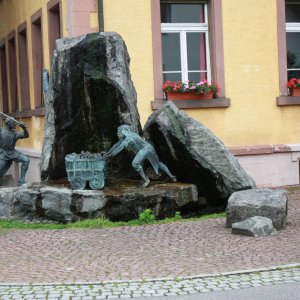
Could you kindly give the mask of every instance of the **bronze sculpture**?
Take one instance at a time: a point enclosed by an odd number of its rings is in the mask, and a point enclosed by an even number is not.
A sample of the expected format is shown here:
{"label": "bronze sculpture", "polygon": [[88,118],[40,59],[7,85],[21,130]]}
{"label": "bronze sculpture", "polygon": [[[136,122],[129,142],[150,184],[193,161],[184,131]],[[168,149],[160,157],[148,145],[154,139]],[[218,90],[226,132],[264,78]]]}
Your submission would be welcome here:
{"label": "bronze sculpture", "polygon": [[[0,128],[0,176],[2,176],[7,172],[11,165],[13,161],[22,163],[21,168],[20,178],[19,179],[18,184],[21,185],[25,183],[25,176],[29,166],[30,161],[28,157],[16,150],[15,147],[17,140],[27,138],[29,137],[29,133],[28,133],[26,124],[17,121],[12,118],[8,117],[5,120],[6,128]],[[17,124],[22,128],[23,132],[14,131]]]}
{"label": "bronze sculpture", "polygon": [[177,181],[175,176],[171,174],[168,168],[164,163],[160,162],[158,157],[153,146],[144,139],[137,134],[131,131],[131,128],[127,125],[120,125],[118,129],[117,133],[119,140],[116,144],[113,145],[111,149],[107,152],[106,157],[114,156],[121,152],[124,149],[131,151],[136,155],[132,162],[132,166],[136,172],[140,175],[144,182],[143,182],[142,186],[147,187],[150,182],[149,178],[145,174],[142,165],[143,161],[148,160],[151,164],[156,174],[158,174],[158,169],[169,176],[173,182]]}
{"label": "bronze sculpture", "polygon": [[89,184],[90,188],[95,190],[99,190],[103,188],[105,183],[104,169],[105,165],[105,160],[104,153],[91,153],[87,151],[82,151],[80,154],[72,153],[65,156],[66,169],[69,181],[73,190],[80,189],[82,190],[86,188],[87,183]]}

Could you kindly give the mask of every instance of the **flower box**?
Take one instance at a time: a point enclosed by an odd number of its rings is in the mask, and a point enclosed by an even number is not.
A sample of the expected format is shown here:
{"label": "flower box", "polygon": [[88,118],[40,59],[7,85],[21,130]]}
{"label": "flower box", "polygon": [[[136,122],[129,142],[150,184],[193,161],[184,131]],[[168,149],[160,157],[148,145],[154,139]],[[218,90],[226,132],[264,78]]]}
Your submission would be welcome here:
{"label": "flower box", "polygon": [[300,96],[300,88],[291,88],[290,91],[290,96]]}
{"label": "flower box", "polygon": [[206,100],[210,99],[215,98],[219,89],[218,85],[216,83],[212,84],[209,83],[205,80],[204,80],[197,83],[192,81],[184,82],[180,81],[174,82],[166,81],[163,85],[163,91],[165,92],[167,100]]}
{"label": "flower box", "polygon": [[196,91],[191,91],[189,92],[166,92],[166,96],[167,100],[208,100],[213,98],[213,92],[210,92],[206,94],[197,94]]}
{"label": "flower box", "polygon": [[296,78],[291,78],[288,83],[287,86],[288,87],[290,92],[290,96],[300,96],[300,79]]}

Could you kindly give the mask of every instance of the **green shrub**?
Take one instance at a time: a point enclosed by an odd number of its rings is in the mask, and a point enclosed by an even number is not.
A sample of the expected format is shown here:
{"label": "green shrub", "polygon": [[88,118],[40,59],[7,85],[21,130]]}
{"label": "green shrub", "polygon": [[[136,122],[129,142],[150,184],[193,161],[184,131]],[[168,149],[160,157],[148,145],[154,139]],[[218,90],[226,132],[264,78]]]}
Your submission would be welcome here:
{"label": "green shrub", "polygon": [[182,219],[181,212],[178,211],[175,213],[174,220],[181,220]]}
{"label": "green shrub", "polygon": [[153,213],[151,209],[146,209],[140,213],[138,219],[139,222],[143,224],[147,224],[152,223],[155,221],[155,215],[154,217]]}

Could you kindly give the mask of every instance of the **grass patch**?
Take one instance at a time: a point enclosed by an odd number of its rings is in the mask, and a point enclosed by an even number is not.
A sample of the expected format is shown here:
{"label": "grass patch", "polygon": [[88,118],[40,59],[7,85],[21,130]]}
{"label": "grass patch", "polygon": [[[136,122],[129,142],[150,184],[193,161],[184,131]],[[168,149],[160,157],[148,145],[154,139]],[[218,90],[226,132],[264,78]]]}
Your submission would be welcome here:
{"label": "grass patch", "polygon": [[286,189],[289,191],[293,191],[300,190],[300,185],[296,185],[294,186],[288,186]]}
{"label": "grass patch", "polygon": [[50,224],[32,223],[27,223],[19,221],[11,220],[0,220],[0,229],[65,229],[67,224]]}
{"label": "grass patch", "polygon": [[200,217],[186,218],[182,218],[179,212],[176,213],[175,217],[162,219],[163,220],[156,220],[150,209],[147,209],[141,212],[138,219],[125,222],[113,222],[107,219],[103,218],[91,219],[87,219],[79,221],[73,223],[61,224],[53,224],[31,223],[27,223],[19,221],[11,220],[0,220],[0,229],[50,229],[54,230],[74,228],[107,228],[129,226],[137,226],[149,224],[165,224],[175,222],[179,222],[196,221],[208,219],[221,218],[225,217],[225,213],[218,213],[214,214],[204,215]]}

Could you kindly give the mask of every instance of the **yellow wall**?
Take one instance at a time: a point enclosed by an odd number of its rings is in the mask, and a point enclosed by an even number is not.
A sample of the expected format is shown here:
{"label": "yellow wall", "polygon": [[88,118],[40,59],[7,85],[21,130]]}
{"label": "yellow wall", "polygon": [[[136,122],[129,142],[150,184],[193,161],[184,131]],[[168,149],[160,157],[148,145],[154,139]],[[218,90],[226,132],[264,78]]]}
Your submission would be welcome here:
{"label": "yellow wall", "polygon": [[151,5],[150,0],[113,0],[103,0],[104,16],[104,25],[105,31],[114,31],[119,33],[125,41],[131,60],[130,69],[133,82],[137,92],[138,100],[138,107],[142,124],[144,124],[148,117],[152,113],[151,106],[151,102],[154,98],[153,71],[152,43],[151,14]]}
{"label": "yellow wall", "polygon": [[[48,35],[47,4],[48,0],[10,0],[8,1],[0,1],[0,18],[1,22],[0,31],[0,41],[15,29],[16,31],[18,26],[27,21],[27,37],[29,61],[29,74],[31,107],[34,108],[34,95],[33,78],[32,55],[31,30],[31,16],[41,8],[42,8],[42,26],[44,61],[44,67],[50,71]],[[30,138],[18,142],[18,146],[22,147],[31,148],[38,150],[42,149],[42,142],[44,122],[44,117],[34,117],[32,118],[23,118],[23,122],[27,123],[30,136]],[[63,0],[62,2],[63,36],[67,35],[66,19],[67,11],[67,1]],[[17,54],[17,70],[18,68],[18,56]],[[20,98],[20,87],[19,89],[19,100]],[[18,49],[16,49],[16,53],[18,53]],[[17,40],[16,45],[17,47]],[[19,72],[18,77],[19,79]]]}
{"label": "yellow wall", "polygon": [[[225,82],[226,97],[230,98],[231,104],[230,108],[196,109],[186,110],[188,114],[208,127],[228,146],[289,143],[298,143],[300,134],[300,124],[299,120],[300,106],[286,107],[277,107],[276,98],[279,94],[278,61],[277,28],[277,9],[275,0],[239,0],[237,5],[237,0],[222,0],[224,48]],[[138,97],[138,107],[143,125],[151,113],[151,102],[154,98],[151,18],[151,0],[104,0],[104,25],[106,31],[116,31],[122,36],[126,43],[131,59],[131,73]],[[30,72],[30,95],[33,103],[33,82],[30,16],[41,7],[43,8],[43,42],[45,67],[49,69],[47,12],[46,7],[48,0],[9,0],[0,2],[0,39],[26,20],[29,44]],[[41,148],[44,118],[25,119],[29,126],[31,138],[23,142],[21,146],[37,149]],[[62,0],[63,35],[67,37],[67,0]],[[91,13],[91,27],[97,27],[97,13]]]}
{"label": "yellow wall", "polygon": [[[295,143],[299,142],[300,127],[295,123],[298,133],[296,134],[294,125],[290,122],[300,112],[298,107],[289,108],[276,106],[276,97],[280,95],[279,87],[277,29],[277,13],[276,0],[240,0],[238,6],[235,0],[222,1],[223,5],[223,24],[225,67],[226,96],[231,98],[231,107],[226,111],[224,121],[225,128],[220,131],[225,143],[231,146],[238,145],[268,144],[279,143]],[[210,125],[208,114],[206,122]]]}
{"label": "yellow wall", "polygon": [[[227,146],[286,143],[298,143],[300,134],[300,122],[298,121],[300,113],[300,107],[277,107],[276,98],[279,94],[278,61],[277,28],[277,9],[275,0],[239,0],[237,5],[237,0],[222,0],[223,20],[225,83],[226,97],[230,98],[231,104],[230,108],[196,109],[185,110],[189,115],[208,126]],[[131,68],[132,78],[138,94],[138,107],[143,125],[151,113],[150,102],[153,98],[152,40],[151,31],[151,13],[150,0],[104,0],[104,25],[106,31],[116,31],[120,33],[127,45],[131,59]]]}
{"label": "yellow wall", "polygon": [[[289,129],[283,133],[283,125],[287,121],[282,118],[282,111],[287,111],[287,108],[280,108],[276,106],[276,98],[279,94],[278,61],[277,28],[277,15],[276,0],[240,0],[238,6],[235,0],[222,0],[224,51],[225,86],[226,97],[230,98],[231,104],[230,108],[224,109],[211,109],[194,111],[189,114],[205,124],[222,139],[225,144],[229,146],[280,143],[295,143],[299,141],[296,135],[292,137]],[[295,107],[290,112],[296,113]]]}

